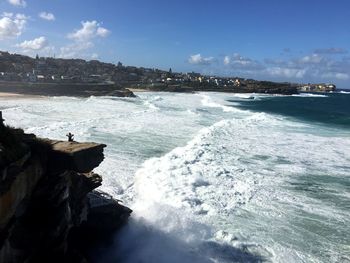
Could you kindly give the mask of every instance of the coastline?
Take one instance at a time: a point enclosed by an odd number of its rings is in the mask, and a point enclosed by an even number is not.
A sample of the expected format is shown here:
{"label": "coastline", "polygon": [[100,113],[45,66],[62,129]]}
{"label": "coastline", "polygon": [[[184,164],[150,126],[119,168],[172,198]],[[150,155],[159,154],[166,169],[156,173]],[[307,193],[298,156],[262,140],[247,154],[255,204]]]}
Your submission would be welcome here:
{"label": "coastline", "polygon": [[27,96],[68,96],[79,97],[102,96],[131,97],[135,97],[132,91],[113,84],[97,84],[75,83],[67,83],[63,84],[53,83],[38,83],[16,82],[6,82],[0,81],[0,93],[11,94],[15,94]]}
{"label": "coastline", "polygon": [[145,89],[132,88],[128,88],[128,90],[130,90],[132,92],[151,92],[151,90]]}
{"label": "coastline", "polygon": [[0,91],[0,100],[13,99],[30,99],[35,98],[37,99],[45,97],[46,96],[34,95],[22,94],[18,93],[4,92]]}
{"label": "coastline", "polygon": [[[296,87],[292,86],[278,85],[278,83],[274,83],[274,86],[240,87],[231,88],[227,87],[215,88],[207,86],[202,86],[194,87],[178,85],[150,86],[132,86],[120,84],[116,84],[96,83],[92,84],[86,83],[41,83],[19,82],[11,81],[0,81],[0,99],[9,98],[35,98],[55,96],[66,96],[79,97],[102,96],[129,97],[137,97],[134,93],[153,92],[170,92],[181,93],[210,92],[235,93],[251,93],[277,95],[290,95],[304,93],[304,91],[298,91]],[[309,91],[306,93],[322,93],[318,91]]]}

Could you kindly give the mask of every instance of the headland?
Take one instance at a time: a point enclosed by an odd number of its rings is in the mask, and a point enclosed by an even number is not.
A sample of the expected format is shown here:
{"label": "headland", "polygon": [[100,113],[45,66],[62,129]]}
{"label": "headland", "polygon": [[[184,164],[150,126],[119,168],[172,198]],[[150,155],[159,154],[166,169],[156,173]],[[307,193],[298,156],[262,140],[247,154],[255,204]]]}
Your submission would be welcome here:
{"label": "headland", "polygon": [[139,91],[193,92],[206,91],[237,93],[261,93],[290,95],[305,91],[312,92],[327,92],[336,90],[335,84],[300,84],[284,82],[263,81],[238,77],[224,77],[204,75],[195,72],[183,73],[174,72],[170,69],[166,71],[160,69],[126,66],[119,62],[115,64],[102,62],[95,60],[87,61],[80,59],[59,59],[48,57],[39,57],[33,58],[26,56],[4,52],[0,52],[0,92],[6,92],[31,95],[52,96],[109,96],[134,97],[132,90]]}
{"label": "headland", "polygon": [[41,139],[32,134],[26,134],[21,130],[4,126],[1,121],[0,126],[0,256],[0,262],[87,262],[89,258],[89,249],[112,235],[126,222],[132,211],[108,195],[95,189],[101,185],[103,177],[91,171],[103,161],[104,157],[103,150],[107,145],[95,143],[82,143]]}

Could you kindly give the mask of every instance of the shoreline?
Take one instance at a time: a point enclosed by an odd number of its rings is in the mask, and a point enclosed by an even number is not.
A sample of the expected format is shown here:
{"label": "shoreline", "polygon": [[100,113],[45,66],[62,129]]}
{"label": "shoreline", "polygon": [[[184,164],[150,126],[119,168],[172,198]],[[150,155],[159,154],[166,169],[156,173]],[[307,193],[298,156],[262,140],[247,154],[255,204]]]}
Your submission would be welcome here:
{"label": "shoreline", "polygon": [[22,99],[39,98],[43,98],[47,96],[39,95],[33,95],[17,93],[8,92],[4,92],[0,91],[0,100],[11,99]]}
{"label": "shoreline", "polygon": [[130,90],[132,92],[153,92],[151,90],[145,89],[132,88],[128,88],[128,90]]}
{"label": "shoreline", "polygon": [[88,97],[92,95],[97,96],[135,97],[134,96],[133,92],[170,92],[184,93],[205,92],[243,93],[253,93],[276,94],[286,95],[297,94],[299,93],[296,87],[277,83],[255,86],[229,87],[217,87],[205,85],[194,86],[165,84],[160,86],[145,86],[131,85],[127,83],[112,84],[100,83],[93,84],[83,83],[34,83],[9,81],[5,82],[0,80],[0,92],[34,95],[55,96],[75,96]]}
{"label": "shoreline", "polygon": [[79,97],[102,96],[131,97],[135,97],[132,91],[118,86],[107,84],[98,84],[88,85],[81,83],[69,83],[65,84],[49,83],[29,83],[7,82],[0,82],[0,93],[8,95],[12,97],[17,97],[13,94],[19,95],[44,97],[49,96],[68,96]]}

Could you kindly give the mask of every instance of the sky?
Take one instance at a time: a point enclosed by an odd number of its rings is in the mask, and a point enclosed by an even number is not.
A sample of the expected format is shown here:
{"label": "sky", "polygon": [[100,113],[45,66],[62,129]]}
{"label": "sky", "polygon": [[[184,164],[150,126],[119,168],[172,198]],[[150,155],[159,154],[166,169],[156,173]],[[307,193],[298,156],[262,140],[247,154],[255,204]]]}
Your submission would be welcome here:
{"label": "sky", "polygon": [[67,58],[97,59],[101,61],[115,63],[121,61],[124,65],[150,67],[181,72],[195,71],[204,74],[223,76],[236,76],[261,80],[284,81],[300,83],[334,83],[340,88],[350,88],[350,1],[346,0],[188,0],[167,1],[160,0],[0,0],[0,50],[32,56],[36,55]]}

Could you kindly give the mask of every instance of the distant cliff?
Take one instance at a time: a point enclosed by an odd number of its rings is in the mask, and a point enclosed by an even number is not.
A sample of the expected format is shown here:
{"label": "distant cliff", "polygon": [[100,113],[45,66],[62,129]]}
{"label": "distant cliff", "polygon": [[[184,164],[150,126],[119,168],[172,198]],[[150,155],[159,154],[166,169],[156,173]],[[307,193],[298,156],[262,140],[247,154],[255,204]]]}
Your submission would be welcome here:
{"label": "distant cliff", "polygon": [[209,83],[195,83],[175,84],[167,83],[155,85],[145,84],[142,85],[140,84],[132,86],[128,86],[128,88],[133,89],[138,89],[140,88],[152,91],[182,92],[191,92],[210,91],[215,92],[238,93],[256,93],[273,94],[277,94],[290,95],[299,93],[297,86],[287,83],[282,83],[263,81],[256,81],[244,82],[244,81],[238,86],[214,86]]}
{"label": "distant cliff", "polygon": [[121,205],[106,194],[93,190],[101,185],[102,179],[100,175],[90,172],[104,160],[103,149],[107,145],[91,143],[63,142],[37,138],[33,135],[24,134],[21,130],[13,129],[0,125],[0,262],[14,263],[21,262],[88,262],[88,247],[91,246],[106,234],[110,234],[124,224],[131,213],[130,209]]}

